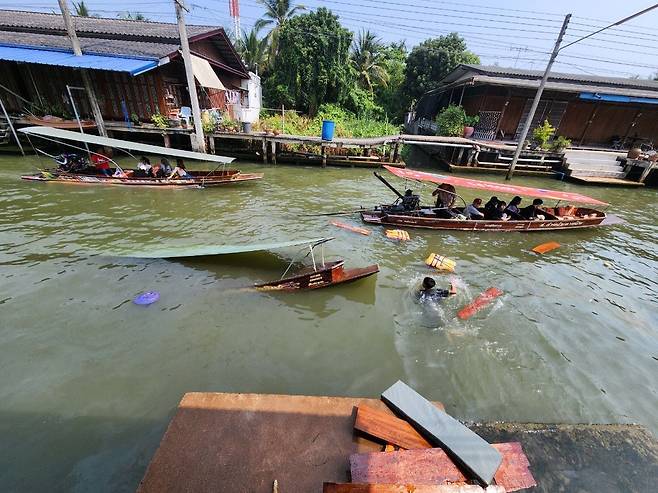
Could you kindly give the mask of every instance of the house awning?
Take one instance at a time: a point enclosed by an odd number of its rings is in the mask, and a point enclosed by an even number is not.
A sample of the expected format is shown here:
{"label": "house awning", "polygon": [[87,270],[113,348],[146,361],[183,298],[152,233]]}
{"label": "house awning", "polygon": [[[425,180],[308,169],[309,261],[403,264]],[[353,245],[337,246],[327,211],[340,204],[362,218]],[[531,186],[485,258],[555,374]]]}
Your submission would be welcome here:
{"label": "house awning", "polygon": [[70,50],[63,50],[17,46],[0,46],[0,60],[50,65],[63,67],[122,72],[126,72],[133,76],[141,74],[158,66],[158,60],[145,58],[90,54],[84,54],[76,57]]}
{"label": "house awning", "polygon": [[222,83],[216,74],[208,61],[194,55],[191,55],[193,73],[196,79],[201,86],[207,88],[211,88],[225,91],[226,87]]}

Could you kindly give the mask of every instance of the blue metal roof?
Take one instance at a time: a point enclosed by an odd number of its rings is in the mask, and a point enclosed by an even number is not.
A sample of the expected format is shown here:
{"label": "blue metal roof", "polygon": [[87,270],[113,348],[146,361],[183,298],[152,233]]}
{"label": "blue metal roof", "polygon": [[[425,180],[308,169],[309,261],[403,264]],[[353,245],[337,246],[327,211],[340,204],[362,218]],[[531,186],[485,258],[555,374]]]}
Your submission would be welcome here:
{"label": "blue metal roof", "polygon": [[611,94],[597,93],[584,92],[579,94],[579,99],[611,102],[626,103],[658,104],[658,98],[638,97]]}
{"label": "blue metal roof", "polygon": [[141,74],[158,66],[158,60],[154,59],[134,57],[87,54],[76,56],[69,50],[62,50],[21,46],[0,45],[0,60],[4,60],[20,62],[42,64],[55,66],[125,72],[129,73],[133,76]]}

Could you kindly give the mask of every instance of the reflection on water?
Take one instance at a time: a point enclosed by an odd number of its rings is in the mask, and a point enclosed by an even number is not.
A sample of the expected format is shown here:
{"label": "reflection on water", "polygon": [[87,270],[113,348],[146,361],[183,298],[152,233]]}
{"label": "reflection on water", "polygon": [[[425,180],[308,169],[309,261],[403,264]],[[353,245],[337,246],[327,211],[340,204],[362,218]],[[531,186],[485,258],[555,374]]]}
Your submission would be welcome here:
{"label": "reflection on water", "polygon": [[[639,422],[658,432],[655,409],[658,404],[658,298],[657,191],[591,188],[545,179],[517,178],[521,184],[584,192],[614,204],[613,210],[629,222],[619,226],[580,231],[526,234],[409,231],[411,242],[388,241],[380,228],[367,237],[330,226],[330,218],[305,215],[354,209],[394,198],[367,170],[267,167],[263,182],[210,190],[144,190],[82,187],[22,182],[16,176],[34,166],[32,159],[0,158],[0,163],[0,370],[0,468],[1,490],[100,491],[134,490],[178,401],[185,391],[226,391],[375,396],[399,377],[430,397],[444,402],[450,412],[464,419],[581,422]],[[308,293],[263,293],[244,288],[280,277],[297,250],[178,261],[125,259],[117,255],[122,251],[180,245],[263,243],[327,235],[337,238],[327,245],[327,258],[343,257],[348,267],[379,263],[380,274],[352,284]],[[433,275],[442,289],[453,280],[459,294],[430,306],[415,303],[413,293],[425,275]],[[458,319],[455,312],[490,286],[506,294],[467,320]],[[458,261],[455,275],[433,273],[422,262],[432,251]],[[138,293],[159,290],[161,299],[149,307],[139,307],[130,302]],[[541,257],[529,251],[534,245],[556,240],[562,247]],[[358,217],[345,216],[342,221],[361,226]],[[258,165],[242,165],[243,170],[262,170]],[[428,200],[431,187],[418,189]],[[474,199],[476,191],[467,191],[466,201]]]}

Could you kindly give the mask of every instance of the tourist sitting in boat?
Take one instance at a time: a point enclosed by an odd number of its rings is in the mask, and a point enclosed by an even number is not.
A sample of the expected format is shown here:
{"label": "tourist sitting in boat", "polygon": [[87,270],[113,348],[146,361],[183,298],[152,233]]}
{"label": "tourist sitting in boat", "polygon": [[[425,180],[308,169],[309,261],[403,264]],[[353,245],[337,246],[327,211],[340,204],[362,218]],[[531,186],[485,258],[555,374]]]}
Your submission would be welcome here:
{"label": "tourist sitting in boat", "polygon": [[137,168],[133,174],[133,177],[152,177],[152,166],[148,158],[143,155],[138,163]]}
{"label": "tourist sitting in boat", "polygon": [[543,212],[540,207],[544,202],[538,198],[533,200],[532,204],[520,210],[520,214],[523,219],[530,220],[541,219],[545,219],[545,215],[541,213]]}
{"label": "tourist sitting in boat", "polygon": [[112,172],[110,168],[110,159],[102,153],[105,152],[103,148],[99,147],[94,153],[91,153],[91,164],[95,167],[95,171],[99,174],[107,176],[112,176]]}
{"label": "tourist sitting in boat", "polygon": [[448,297],[456,294],[456,290],[452,284],[451,284],[449,289],[439,289],[435,287],[436,283],[434,279],[430,277],[425,277],[420,288],[417,293],[417,299],[420,301],[431,300],[435,301],[439,299]]}
{"label": "tourist sitting in boat", "polygon": [[506,221],[510,219],[510,217],[505,211],[507,204],[505,201],[498,201],[497,206],[489,213],[487,218],[486,213],[485,214],[486,219],[501,221],[499,220]]}
{"label": "tourist sitting in boat", "polygon": [[168,159],[163,157],[160,161],[160,169],[164,172],[165,176],[168,176],[173,171]]}
{"label": "tourist sitting in boat", "polygon": [[472,203],[465,207],[464,211],[464,215],[469,219],[484,219],[484,215],[479,209],[482,205],[482,199],[476,197]]}
{"label": "tourist sitting in boat", "polygon": [[520,212],[519,206],[522,200],[521,196],[515,196],[510,202],[505,211],[512,219],[522,219]]}
{"label": "tourist sitting in boat", "polygon": [[484,210],[485,218],[489,215],[495,210],[497,206],[499,201],[497,197],[496,196],[492,196],[489,200],[484,206]]}
{"label": "tourist sitting in boat", "polygon": [[169,179],[179,178],[184,179],[191,179],[193,178],[187,171],[184,163],[182,159],[178,158],[176,161],[176,166],[171,173],[168,178]]}

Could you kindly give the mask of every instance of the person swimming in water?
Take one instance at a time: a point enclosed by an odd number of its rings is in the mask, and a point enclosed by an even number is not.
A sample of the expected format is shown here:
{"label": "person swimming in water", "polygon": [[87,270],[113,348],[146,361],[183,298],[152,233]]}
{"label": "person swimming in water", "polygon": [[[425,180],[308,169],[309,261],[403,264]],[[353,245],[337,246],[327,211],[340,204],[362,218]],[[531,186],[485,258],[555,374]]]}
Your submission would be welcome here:
{"label": "person swimming in water", "polygon": [[417,297],[419,301],[430,300],[434,301],[451,296],[456,294],[456,290],[452,282],[449,289],[440,289],[436,288],[436,283],[434,279],[430,277],[425,277],[420,288],[417,293]]}

